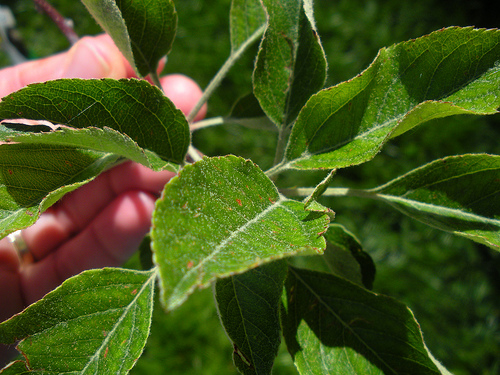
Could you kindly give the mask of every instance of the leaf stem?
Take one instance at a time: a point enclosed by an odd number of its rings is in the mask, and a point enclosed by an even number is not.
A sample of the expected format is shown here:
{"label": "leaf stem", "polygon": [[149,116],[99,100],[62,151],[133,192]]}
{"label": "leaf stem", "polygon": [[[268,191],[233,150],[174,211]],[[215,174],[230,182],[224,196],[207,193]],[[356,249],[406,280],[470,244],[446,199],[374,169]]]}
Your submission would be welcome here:
{"label": "leaf stem", "polygon": [[50,4],[45,0],[33,0],[37,7],[48,15],[54,23],[61,31],[70,43],[72,45],[76,43],[79,39],[78,35],[77,35],[72,26],[71,20],[65,18]]}
{"label": "leaf stem", "polygon": [[273,165],[277,165],[280,164],[283,158],[288,139],[288,136],[290,132],[290,128],[286,126],[284,126],[280,128],[278,137],[278,141],[277,143],[275,156],[274,160]]}
{"label": "leaf stem", "polygon": [[264,24],[258,29],[235,51],[231,53],[229,57],[214,77],[210,82],[204,91],[202,96],[195,106],[186,118],[190,124],[194,119],[196,115],[222,81],[236,61],[237,61],[249,46],[250,46],[261,37],[265,29],[266,25]]}
{"label": "leaf stem", "polygon": [[[338,197],[346,196],[353,197],[357,197],[373,199],[377,199],[377,194],[369,190],[356,189],[346,188],[327,188],[323,194],[323,196]],[[279,190],[282,194],[294,196],[309,196],[314,192],[315,188],[285,188]]]}
{"label": "leaf stem", "polygon": [[155,70],[154,72],[150,72],[149,76],[150,76],[152,83],[156,86],[163,92],[163,90],[159,77],[158,73]]}
{"label": "leaf stem", "polygon": [[266,176],[272,179],[275,176],[282,172],[282,171],[287,169],[286,165],[283,161],[275,165],[271,168],[265,172]]}
{"label": "leaf stem", "polygon": [[194,163],[198,161],[202,160],[202,156],[200,155],[201,153],[191,144],[188,149],[188,155],[189,157],[192,161]]}
{"label": "leaf stem", "polygon": [[221,116],[217,117],[216,117],[199,121],[195,123],[190,125],[190,130],[193,131],[208,127],[213,126],[221,125],[225,123],[224,118]]}

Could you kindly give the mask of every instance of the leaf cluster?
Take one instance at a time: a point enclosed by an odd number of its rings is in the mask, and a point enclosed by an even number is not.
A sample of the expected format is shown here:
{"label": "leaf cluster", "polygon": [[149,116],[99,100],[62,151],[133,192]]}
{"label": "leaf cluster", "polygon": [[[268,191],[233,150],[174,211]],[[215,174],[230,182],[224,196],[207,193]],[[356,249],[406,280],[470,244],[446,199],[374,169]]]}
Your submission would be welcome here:
{"label": "leaf cluster", "polygon": [[[299,373],[371,373],[448,374],[447,370],[429,353],[412,312],[402,302],[371,292],[376,266],[357,238],[343,226],[334,223],[335,212],[323,204],[322,197],[354,197],[380,201],[423,223],[500,251],[500,156],[482,153],[449,156],[427,163],[375,188],[363,189],[332,187],[336,171],[371,161],[392,140],[426,122],[455,115],[492,115],[500,108],[500,30],[452,27],[382,49],[367,69],[350,80],[326,88],[327,61],[315,22],[312,1],[232,0],[230,15],[230,56],[204,92],[203,98],[187,118],[155,87],[142,80],[60,80],[31,85],[4,98],[0,104],[0,219],[2,235],[32,225],[42,212],[68,192],[88,182],[107,169],[128,158],[155,170],[169,169],[180,172],[165,187],[155,209],[146,257],[152,257],[153,267],[145,271],[106,269],[83,272],[0,326],[0,342],[9,343],[19,340],[18,348],[26,358],[1,369],[1,374],[74,372],[127,373],[141,353],[149,333],[155,281],[159,283],[161,305],[167,312],[178,308],[196,290],[212,285],[220,319],[232,344],[234,364],[242,374],[271,374],[282,336]],[[158,82],[156,71],[159,60],[170,51],[178,24],[173,1],[81,0],[141,76],[150,75],[153,82]],[[233,155],[199,158],[197,152],[190,152],[192,132],[203,127],[229,123],[258,128],[277,136],[273,166],[265,171],[252,161]],[[237,60],[255,43],[259,43],[252,79],[253,92],[236,102],[230,115],[193,124],[197,109],[208,99]],[[315,186],[276,187],[276,178],[290,172],[303,173],[322,170],[327,176]],[[32,126],[22,119],[50,121]]]}

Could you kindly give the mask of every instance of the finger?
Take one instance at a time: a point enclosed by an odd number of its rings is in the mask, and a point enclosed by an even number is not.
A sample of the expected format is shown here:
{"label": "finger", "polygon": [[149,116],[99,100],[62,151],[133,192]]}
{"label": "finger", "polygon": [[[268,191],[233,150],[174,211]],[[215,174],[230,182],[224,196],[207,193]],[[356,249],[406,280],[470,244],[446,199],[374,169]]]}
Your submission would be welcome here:
{"label": "finger", "polygon": [[133,191],[122,194],[118,197],[108,206],[81,232],[77,236],[66,242],[59,248],[43,260],[26,266],[21,269],[21,282],[22,288],[25,292],[25,303],[30,304],[54,288],[67,278],[81,272],[86,269],[99,268],[107,266],[117,266],[123,263],[137,248],[150,227],[152,213],[154,209],[155,197],[147,193],[139,191]]}
{"label": "finger", "polygon": [[24,302],[22,298],[21,289],[20,291],[19,275],[15,272],[0,269],[0,300],[2,303],[0,310],[0,323],[19,311],[24,307]]}
{"label": "finger", "polygon": [[0,240],[0,272],[17,272],[19,265],[19,258],[12,244],[7,237]]}
{"label": "finger", "polygon": [[152,196],[158,196],[164,186],[175,174],[169,171],[155,172],[141,165],[130,162],[126,162],[104,173],[96,179],[64,197],[61,201],[45,212],[35,224],[23,231],[23,237],[34,258],[38,260],[43,258],[61,244],[88,226],[91,221],[117,197],[128,191],[141,191],[146,192]]}
{"label": "finger", "polygon": [[89,36],[81,38],[70,50],[47,58],[28,62],[0,70],[0,98],[31,83],[40,82],[61,78],[119,78],[130,77],[134,75],[133,69],[120,52],[108,35],[104,34],[93,37]]}
{"label": "finger", "polygon": [[[160,79],[165,95],[170,98],[175,105],[186,115],[190,113],[194,106],[202,96],[202,91],[198,85],[192,80],[186,76],[179,74],[166,75]],[[196,116],[195,121],[200,121],[206,114],[207,108],[206,103]]]}

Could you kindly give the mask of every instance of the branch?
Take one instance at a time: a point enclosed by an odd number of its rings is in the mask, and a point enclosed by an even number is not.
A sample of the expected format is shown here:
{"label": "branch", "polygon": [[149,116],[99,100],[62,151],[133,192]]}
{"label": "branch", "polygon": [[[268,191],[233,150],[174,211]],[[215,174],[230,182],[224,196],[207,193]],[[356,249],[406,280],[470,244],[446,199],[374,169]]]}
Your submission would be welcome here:
{"label": "branch", "polygon": [[71,25],[71,21],[66,19],[50,4],[45,0],[33,0],[37,7],[39,9],[48,15],[65,36],[72,45],[76,43],[79,38]]}

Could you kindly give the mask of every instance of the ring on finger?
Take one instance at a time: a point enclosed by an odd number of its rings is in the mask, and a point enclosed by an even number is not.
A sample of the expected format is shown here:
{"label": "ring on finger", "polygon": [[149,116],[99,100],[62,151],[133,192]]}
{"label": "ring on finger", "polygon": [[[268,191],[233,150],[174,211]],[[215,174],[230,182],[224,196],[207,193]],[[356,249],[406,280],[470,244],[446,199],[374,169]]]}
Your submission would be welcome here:
{"label": "ring on finger", "polygon": [[29,249],[22,235],[22,231],[18,230],[8,235],[9,240],[13,245],[19,258],[21,265],[33,263],[34,262],[34,258]]}

